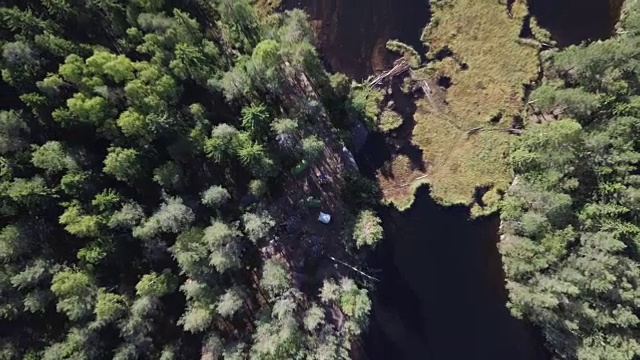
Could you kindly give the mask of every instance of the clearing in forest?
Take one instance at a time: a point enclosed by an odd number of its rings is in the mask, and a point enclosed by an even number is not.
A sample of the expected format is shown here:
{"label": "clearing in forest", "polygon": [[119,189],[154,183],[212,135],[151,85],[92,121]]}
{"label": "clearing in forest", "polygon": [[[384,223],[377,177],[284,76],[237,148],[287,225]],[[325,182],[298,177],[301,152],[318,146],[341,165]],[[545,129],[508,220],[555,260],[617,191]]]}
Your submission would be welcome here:
{"label": "clearing in forest", "polygon": [[[485,213],[493,210],[501,192],[506,190],[512,178],[506,157],[512,136],[505,130],[512,127],[523,107],[525,85],[534,82],[539,72],[538,47],[533,40],[518,38],[528,11],[524,2],[519,0],[508,7],[495,0],[450,0],[432,3],[433,18],[421,38],[429,48],[428,56],[431,60],[427,66],[414,72],[414,78],[428,79],[433,86],[435,102],[422,99],[417,104],[412,142],[422,150],[427,167],[427,177],[418,181],[431,183],[432,196],[442,204],[473,204],[476,189],[488,190],[473,208],[475,214]],[[409,203],[404,193],[402,198],[394,198],[395,193],[385,191],[388,200],[404,207]]]}

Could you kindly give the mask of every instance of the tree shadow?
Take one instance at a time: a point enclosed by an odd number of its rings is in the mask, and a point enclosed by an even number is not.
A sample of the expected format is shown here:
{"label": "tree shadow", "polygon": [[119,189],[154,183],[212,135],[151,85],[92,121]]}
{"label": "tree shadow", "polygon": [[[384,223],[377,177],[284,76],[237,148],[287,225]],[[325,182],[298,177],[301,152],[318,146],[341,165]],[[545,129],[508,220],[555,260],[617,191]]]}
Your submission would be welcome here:
{"label": "tree shadow", "polygon": [[411,170],[417,170],[421,172],[426,172],[426,167],[423,158],[423,150],[414,144],[407,144],[398,150],[398,153],[406,156],[410,159],[411,163]]}

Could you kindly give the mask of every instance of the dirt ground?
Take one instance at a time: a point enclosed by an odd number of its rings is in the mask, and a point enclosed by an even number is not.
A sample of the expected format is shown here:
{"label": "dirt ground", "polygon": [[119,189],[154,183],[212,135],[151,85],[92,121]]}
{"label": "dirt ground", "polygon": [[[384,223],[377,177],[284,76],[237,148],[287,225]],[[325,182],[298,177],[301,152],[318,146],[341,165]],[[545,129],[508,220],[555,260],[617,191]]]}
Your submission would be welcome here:
{"label": "dirt ground", "polygon": [[[344,172],[350,170],[357,170],[347,157],[346,150],[336,136],[327,112],[322,108],[313,125],[313,134],[325,142],[324,152],[316,162],[309,164],[308,168],[296,175],[291,175],[283,186],[284,192],[272,202],[269,211],[275,218],[278,228],[277,240],[272,241],[263,252],[265,257],[278,256],[285,259],[299,285],[319,284],[326,277],[344,270],[328,257],[345,259],[345,247],[343,241],[350,233],[347,211],[343,202]],[[309,97],[319,102],[319,98],[309,81],[303,75],[298,83],[301,88],[299,93],[310,94],[303,100],[294,96],[287,101],[310,101]],[[318,220],[320,212],[331,215],[330,224],[324,224]],[[315,204],[310,204],[309,199],[314,199]],[[302,129],[308,136],[308,129]]]}

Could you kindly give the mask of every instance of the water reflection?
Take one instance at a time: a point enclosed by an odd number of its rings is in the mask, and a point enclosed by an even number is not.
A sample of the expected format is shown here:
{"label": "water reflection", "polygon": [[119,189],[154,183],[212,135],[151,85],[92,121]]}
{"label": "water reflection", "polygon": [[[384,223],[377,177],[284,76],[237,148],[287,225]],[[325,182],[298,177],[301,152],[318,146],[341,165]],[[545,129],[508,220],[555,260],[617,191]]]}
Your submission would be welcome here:
{"label": "water reflection", "polygon": [[544,351],[533,330],[527,324],[512,317],[505,305],[506,300],[500,256],[496,247],[499,220],[496,216],[470,221],[468,209],[461,207],[442,208],[430,199],[427,187],[418,190],[415,206],[403,213],[387,208],[381,209],[386,237],[377,254],[376,262],[383,270],[374,298],[374,307],[369,334],[366,339],[367,356],[371,359],[465,359],[522,360],[545,359]]}
{"label": "water reflection", "polygon": [[393,57],[386,49],[386,42],[390,39],[401,39],[407,42],[423,53],[419,37],[421,30],[429,21],[430,13],[427,0],[282,0],[284,9],[302,8],[309,14],[318,38],[318,44],[321,52],[332,70],[345,73],[356,79],[362,79],[373,73],[381,71],[389,65]]}
{"label": "water reflection", "polygon": [[583,41],[603,39],[610,37],[613,33],[615,25],[618,21],[623,0],[529,0],[530,11],[536,18],[539,25],[550,31],[554,38],[561,47],[579,43]]}

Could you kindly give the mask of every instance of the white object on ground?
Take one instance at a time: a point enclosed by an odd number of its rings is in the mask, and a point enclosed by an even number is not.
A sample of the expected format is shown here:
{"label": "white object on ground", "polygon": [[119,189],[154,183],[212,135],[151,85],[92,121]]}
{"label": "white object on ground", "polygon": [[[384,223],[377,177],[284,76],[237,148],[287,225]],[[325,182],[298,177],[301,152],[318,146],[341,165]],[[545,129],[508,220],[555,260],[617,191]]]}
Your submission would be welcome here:
{"label": "white object on ground", "polygon": [[321,212],[318,218],[319,221],[325,224],[329,224],[331,220],[331,215]]}

